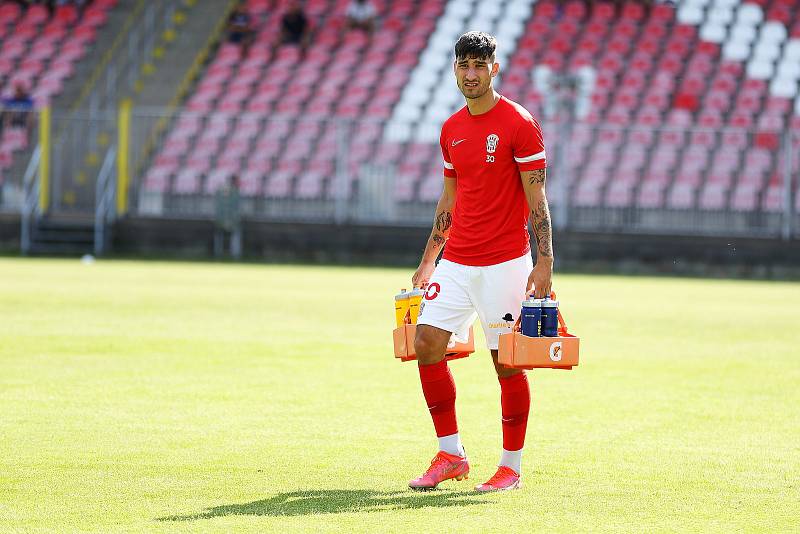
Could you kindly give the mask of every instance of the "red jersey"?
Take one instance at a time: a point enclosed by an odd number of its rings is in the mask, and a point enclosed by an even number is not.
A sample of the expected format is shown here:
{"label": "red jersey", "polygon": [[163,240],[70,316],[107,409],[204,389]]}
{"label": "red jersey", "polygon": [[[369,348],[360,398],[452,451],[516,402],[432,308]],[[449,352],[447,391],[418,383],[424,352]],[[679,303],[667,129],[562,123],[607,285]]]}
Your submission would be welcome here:
{"label": "red jersey", "polygon": [[530,251],[529,235],[527,228],[530,211],[519,172],[545,168],[546,161],[540,124],[521,105],[502,97],[492,109],[480,115],[471,115],[466,106],[450,117],[443,125],[440,140],[444,161],[444,176],[457,178],[456,196],[450,233],[442,258],[464,265],[481,266],[498,264],[521,256]]}

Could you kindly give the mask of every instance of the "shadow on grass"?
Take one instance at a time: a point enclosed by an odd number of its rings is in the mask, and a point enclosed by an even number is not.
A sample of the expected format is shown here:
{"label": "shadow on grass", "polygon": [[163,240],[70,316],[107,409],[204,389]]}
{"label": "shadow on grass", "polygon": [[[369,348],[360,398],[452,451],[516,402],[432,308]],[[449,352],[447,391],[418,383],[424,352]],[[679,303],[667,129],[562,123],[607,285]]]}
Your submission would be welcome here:
{"label": "shadow on grass", "polygon": [[445,492],[439,491],[419,493],[407,491],[383,492],[372,490],[314,490],[282,493],[270,498],[243,504],[232,504],[213,507],[196,514],[161,517],[158,521],[185,521],[235,515],[280,516],[294,516],[316,514],[354,512],[366,512],[401,509],[438,508],[484,504],[477,494],[466,494],[462,492]]}

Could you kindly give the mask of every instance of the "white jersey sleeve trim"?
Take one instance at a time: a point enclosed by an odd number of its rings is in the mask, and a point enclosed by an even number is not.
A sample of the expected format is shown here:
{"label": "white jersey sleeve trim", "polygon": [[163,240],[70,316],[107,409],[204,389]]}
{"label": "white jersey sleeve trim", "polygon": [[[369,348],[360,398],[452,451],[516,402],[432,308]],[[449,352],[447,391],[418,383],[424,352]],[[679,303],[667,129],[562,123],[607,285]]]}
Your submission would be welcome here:
{"label": "white jersey sleeve trim", "polygon": [[545,159],[546,155],[544,150],[540,152],[526,157],[514,157],[514,160],[518,163],[525,163]]}
{"label": "white jersey sleeve trim", "polygon": [[444,167],[447,169],[453,170],[454,168],[454,166],[450,163],[446,161],[444,161]]}

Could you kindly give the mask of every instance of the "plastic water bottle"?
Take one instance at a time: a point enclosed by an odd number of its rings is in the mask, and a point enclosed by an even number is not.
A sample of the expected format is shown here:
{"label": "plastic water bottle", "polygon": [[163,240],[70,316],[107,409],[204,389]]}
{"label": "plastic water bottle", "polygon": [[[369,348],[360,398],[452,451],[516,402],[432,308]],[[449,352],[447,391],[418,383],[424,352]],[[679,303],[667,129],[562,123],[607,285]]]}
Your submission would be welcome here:
{"label": "plastic water bottle", "polygon": [[530,298],[522,302],[521,319],[521,331],[523,335],[531,337],[540,337],[539,328],[539,324],[542,318],[542,301],[531,297]]}
{"label": "plastic water bottle", "polygon": [[425,293],[422,289],[416,288],[408,292],[409,298],[409,315],[411,324],[417,324],[417,320],[419,315],[420,309],[420,304],[422,300]]}
{"label": "plastic water bottle", "polygon": [[558,337],[558,301],[545,298],[541,303],[541,330],[542,336],[549,337]]}
{"label": "plastic water bottle", "polygon": [[397,327],[401,327],[405,322],[405,318],[409,311],[409,294],[404,288],[400,293],[395,296],[395,302],[396,324]]}

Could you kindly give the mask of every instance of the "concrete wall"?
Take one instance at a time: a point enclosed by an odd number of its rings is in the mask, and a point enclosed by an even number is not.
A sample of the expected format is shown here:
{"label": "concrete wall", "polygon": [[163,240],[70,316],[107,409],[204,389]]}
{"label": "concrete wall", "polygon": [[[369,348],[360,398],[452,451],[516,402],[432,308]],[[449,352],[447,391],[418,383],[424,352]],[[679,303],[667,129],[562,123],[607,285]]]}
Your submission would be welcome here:
{"label": "concrete wall", "polygon": [[[784,241],[768,239],[709,238],[578,232],[565,232],[554,235],[557,271],[610,272],[625,274],[671,274],[680,275],[800,279],[800,241]],[[428,229],[411,227],[363,226],[245,221],[243,226],[244,258],[250,261],[388,265],[413,267],[417,264],[429,233]],[[208,219],[175,219],[128,217],[116,223],[113,233],[112,254],[119,256],[163,257],[205,259],[213,257],[214,223]],[[13,253],[19,250],[19,219],[18,215],[0,214],[0,250]]]}
{"label": "concrete wall", "polygon": [[[759,239],[708,238],[577,232],[564,232],[555,234],[556,268],[563,271],[678,274],[704,276],[734,276],[768,278],[800,278],[800,242]],[[243,227],[245,257],[253,260],[413,266],[417,264],[429,233],[428,229],[378,226],[358,226],[319,224],[273,223],[246,221]],[[172,255],[194,257],[208,257],[212,255],[214,226],[210,220],[129,218],[118,223],[114,236],[114,251],[123,255]]]}

